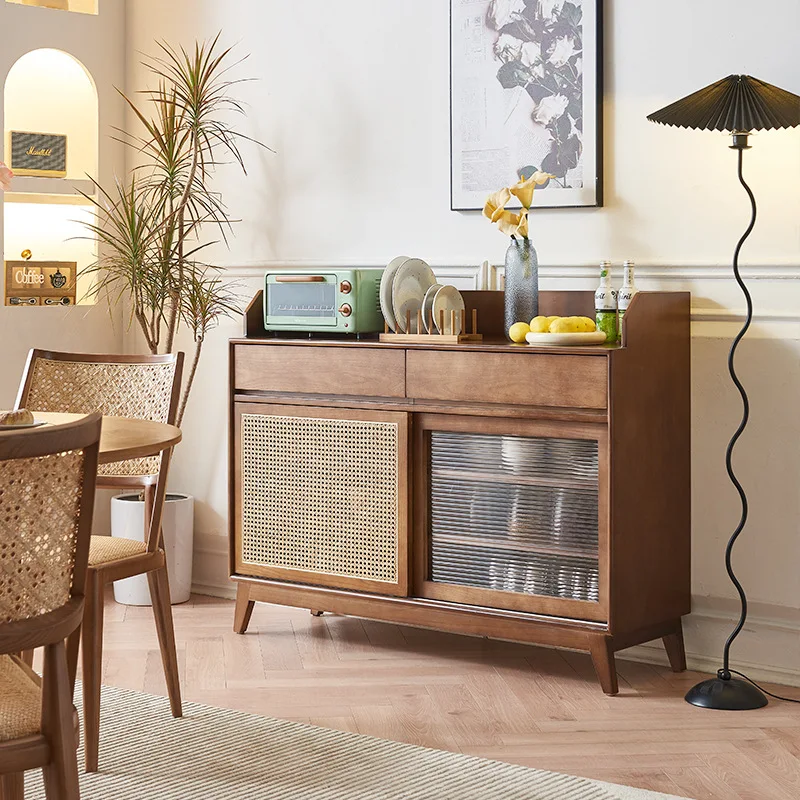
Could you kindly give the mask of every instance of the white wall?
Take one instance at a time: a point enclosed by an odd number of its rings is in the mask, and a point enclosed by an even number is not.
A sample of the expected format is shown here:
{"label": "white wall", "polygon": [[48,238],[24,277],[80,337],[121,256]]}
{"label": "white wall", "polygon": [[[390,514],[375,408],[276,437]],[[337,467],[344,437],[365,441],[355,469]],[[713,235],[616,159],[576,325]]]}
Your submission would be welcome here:
{"label": "white wall", "polygon": [[[156,37],[187,44],[223,29],[225,42],[251,55],[238,73],[260,79],[239,89],[250,108],[243,129],[276,149],[275,155],[246,147],[249,177],[224,168],[218,181],[234,216],[242,218],[230,251],[217,254],[251,296],[265,264],[321,262],[381,266],[399,253],[422,256],[435,266],[455,266],[463,273],[485,258],[501,263],[506,241],[478,214],[449,211],[448,0],[228,0],[138,0],[128,5],[130,90],[136,87],[135,51],[150,51]],[[689,653],[695,664],[712,667],[736,605],[722,565],[722,546],[737,520],[736,497],[724,474],[723,448],[741,413],[725,373],[725,355],[744,305],[730,277],[729,259],[749,214],[748,203],[735,178],[735,157],[723,135],[668,129],[647,123],[646,114],[729,73],[746,72],[800,94],[795,42],[800,25],[800,5],[794,0],[763,0],[756,15],[745,0],[722,4],[680,0],[624,0],[606,4],[605,47],[605,208],[535,212],[532,232],[543,266],[543,287],[593,288],[597,261],[636,259],[642,287],[693,291],[694,576],[695,612],[687,625]],[[752,422],[735,458],[751,499],[752,517],[735,559],[753,601],[752,623],[735,651],[740,663],[783,680],[800,681],[800,446],[800,423],[794,410],[800,388],[800,284],[797,279],[800,256],[800,131],[760,133],[747,154],[747,171],[760,203],[760,222],[742,257],[756,300],[757,322],[740,352],[739,368],[752,396]],[[225,591],[226,476],[226,338],[239,332],[233,322],[219,330],[208,346],[174,472],[174,482],[199,498],[196,582],[216,591]],[[632,655],[652,659],[660,654],[645,648]]]}
{"label": "white wall", "polygon": [[[125,57],[124,45],[125,0],[101,0],[98,16],[0,2],[0,28],[3,32],[3,46],[0,50],[0,86],[4,85],[8,74],[15,62],[30,51],[42,48],[54,48],[71,54],[81,62],[93,77],[99,97],[99,158],[101,180],[107,183],[113,179],[115,165],[119,167],[122,159],[120,149],[110,138],[112,127],[123,124],[123,106],[113,87],[124,85]],[[110,314],[107,306],[86,306],[46,308],[11,308],[0,305],[0,340],[2,347],[0,358],[0,408],[12,408],[28,349],[33,347],[91,352],[121,352],[123,345],[123,328],[117,312]],[[54,227],[63,225],[64,217],[55,206],[42,205],[42,224],[48,231],[46,250],[34,257],[68,260],[76,259],[76,243],[64,241],[59,248]],[[29,205],[6,204],[10,223]],[[70,110],[64,109],[64,124],[71,132]],[[107,528],[106,513],[99,515],[99,529]],[[88,166],[94,162],[86,152],[82,163]],[[77,207],[71,207],[70,219],[82,211]],[[3,227],[3,205],[0,201],[0,231]],[[62,238],[76,235],[74,229],[63,233]],[[82,105],[71,112],[83,116]],[[0,114],[0,130],[5,130],[5,121]],[[20,226],[31,224],[29,219],[20,219]],[[15,228],[13,245],[20,244]]]}

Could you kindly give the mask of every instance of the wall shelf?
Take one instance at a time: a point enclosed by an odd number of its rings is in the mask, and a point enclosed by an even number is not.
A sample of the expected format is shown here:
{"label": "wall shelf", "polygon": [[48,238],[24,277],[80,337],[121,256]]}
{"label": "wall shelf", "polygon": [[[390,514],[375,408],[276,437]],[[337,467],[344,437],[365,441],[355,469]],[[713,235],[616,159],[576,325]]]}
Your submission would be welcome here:
{"label": "wall shelf", "polygon": [[88,195],[94,195],[94,184],[89,180],[80,180],[53,178],[21,177],[14,177],[13,190],[5,194],[5,202],[18,203],[60,205],[81,205],[92,206],[92,202],[81,194],[78,190]]}
{"label": "wall shelf", "polygon": [[98,15],[98,0],[6,0],[7,3],[55,10],[59,10],[78,13]]}

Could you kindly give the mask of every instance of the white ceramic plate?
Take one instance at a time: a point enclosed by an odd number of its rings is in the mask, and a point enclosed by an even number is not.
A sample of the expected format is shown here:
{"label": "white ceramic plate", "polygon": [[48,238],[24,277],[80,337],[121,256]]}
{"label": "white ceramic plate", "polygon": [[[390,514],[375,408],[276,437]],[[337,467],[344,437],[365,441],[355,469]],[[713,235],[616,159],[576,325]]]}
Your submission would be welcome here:
{"label": "white ceramic plate", "polygon": [[0,424],[0,431],[13,430],[17,430],[33,428],[41,426],[47,424],[46,421],[34,421],[33,423],[13,424]]}
{"label": "white ceramic plate", "polygon": [[427,333],[433,333],[435,330],[435,326],[432,320],[432,311],[434,298],[436,293],[443,285],[436,283],[429,288],[424,297],[422,306],[423,322],[423,327]]}
{"label": "white ceramic plate", "polygon": [[606,340],[606,334],[602,331],[593,331],[595,332],[571,333],[528,333],[525,338],[529,344],[551,346],[566,346],[603,344]]}
{"label": "white ceramic plate", "polygon": [[382,314],[391,331],[396,331],[397,327],[392,308],[392,288],[395,275],[399,267],[404,263],[410,259],[405,256],[398,256],[389,262],[382,275],[379,294],[380,304]]}
{"label": "white ceramic plate", "polygon": [[[434,274],[429,265],[420,259],[410,258],[397,269],[393,282],[392,301],[393,314],[397,325],[396,331],[404,333],[422,333],[417,328],[417,314],[422,308],[422,302],[427,291],[436,281]],[[406,330],[406,318],[410,315],[410,330]]]}
{"label": "white ceramic plate", "polygon": [[[462,295],[455,287],[447,285],[437,291],[433,303],[434,324],[439,332],[446,335],[462,333],[461,317],[465,307]],[[455,311],[455,330],[452,325],[452,311]],[[444,327],[441,323],[441,312],[444,312]]]}

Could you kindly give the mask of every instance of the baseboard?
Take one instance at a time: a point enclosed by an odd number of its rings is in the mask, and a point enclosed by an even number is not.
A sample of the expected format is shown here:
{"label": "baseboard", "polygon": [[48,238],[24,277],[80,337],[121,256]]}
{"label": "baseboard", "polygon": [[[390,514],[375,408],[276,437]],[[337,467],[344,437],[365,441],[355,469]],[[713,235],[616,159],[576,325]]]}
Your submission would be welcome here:
{"label": "baseboard", "polygon": [[[745,673],[754,680],[800,687],[800,609],[764,603],[751,602],[745,627],[731,648],[731,667]],[[684,630],[688,668],[693,670],[714,673],[720,668],[724,642],[737,623],[739,616],[739,602],[728,598],[708,597],[694,597],[692,614],[684,619]],[[618,658],[648,663],[669,664],[663,646],[659,643],[653,642],[620,652]]]}
{"label": "baseboard", "polygon": [[236,587],[233,582],[229,582],[229,585],[213,584],[201,583],[193,582],[192,587],[192,593],[205,596],[216,597],[224,599],[234,600],[236,596]]}
{"label": "baseboard", "polygon": [[[754,602],[750,606],[747,624],[732,649],[732,666],[756,680],[800,687],[800,609]],[[694,597],[693,613],[683,620],[689,669],[714,673],[719,668],[723,644],[736,623],[739,613],[738,605],[733,599],[713,597]],[[236,586],[228,579],[227,540],[221,536],[196,534],[193,591],[199,594],[231,599],[235,598]],[[655,642],[621,651],[617,657],[627,660],[666,665],[668,661],[662,644]]]}
{"label": "baseboard", "polygon": [[[758,682],[800,687],[800,670],[769,667],[763,664],[740,660],[736,660],[731,666]],[[649,644],[628,649],[617,654],[618,659],[642,663],[669,666],[667,657],[661,645]],[[687,653],[687,669],[694,671],[713,674],[721,667],[721,655],[711,656]]]}

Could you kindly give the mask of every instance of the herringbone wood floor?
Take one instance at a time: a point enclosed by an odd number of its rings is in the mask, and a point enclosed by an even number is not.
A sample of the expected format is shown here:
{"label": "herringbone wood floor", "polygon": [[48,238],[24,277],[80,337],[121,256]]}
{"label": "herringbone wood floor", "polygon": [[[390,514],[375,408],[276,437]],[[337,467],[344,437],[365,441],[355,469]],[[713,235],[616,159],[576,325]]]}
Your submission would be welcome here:
{"label": "herringbone wood floor", "polygon": [[[507,643],[489,641],[328,615],[317,619],[304,610],[257,604],[247,636],[232,633],[233,602],[198,596],[188,603],[173,608],[183,691],[188,700],[522,764],[706,800],[794,800],[800,796],[800,706],[774,701],[765,710],[743,713],[701,711],[684,703],[681,696],[699,677],[697,673],[672,674],[668,669],[618,660],[621,695],[605,698],[595,682],[589,656]],[[151,609],[121,606],[109,599],[106,611],[103,683],[158,694],[166,693]],[[786,689],[782,692],[800,698],[800,690]]]}

